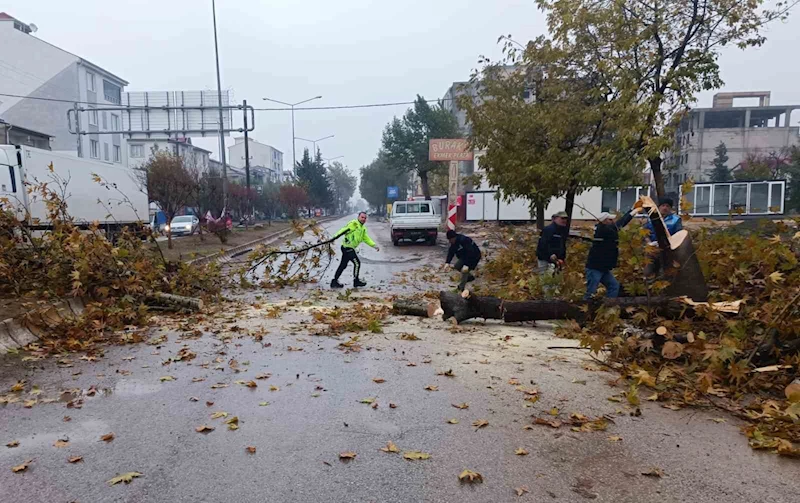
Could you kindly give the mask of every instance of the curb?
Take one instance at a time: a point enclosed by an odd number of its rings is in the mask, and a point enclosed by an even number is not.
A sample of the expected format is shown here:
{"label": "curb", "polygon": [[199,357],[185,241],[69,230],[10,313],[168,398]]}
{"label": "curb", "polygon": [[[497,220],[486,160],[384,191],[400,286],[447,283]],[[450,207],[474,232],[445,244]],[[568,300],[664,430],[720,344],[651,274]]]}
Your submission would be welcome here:
{"label": "curb", "polygon": [[[41,329],[33,326],[27,326],[22,319],[19,317],[0,321],[0,353],[5,353],[11,350],[20,348],[37,341],[40,339]],[[78,315],[83,311],[85,306],[84,301],[80,298],[71,298],[53,303],[53,304],[41,314],[43,321],[48,324],[55,324],[68,317]]]}
{"label": "curb", "polygon": [[[291,228],[288,228],[247,243],[234,247],[230,249],[212,254],[204,257],[200,257],[187,262],[187,264],[194,265],[202,265],[211,262],[218,261],[221,263],[229,262],[234,257],[253,250],[256,246],[273,242],[293,233],[295,231]],[[341,216],[334,216],[332,217],[325,217],[315,220],[318,223],[323,223],[341,218]]]}

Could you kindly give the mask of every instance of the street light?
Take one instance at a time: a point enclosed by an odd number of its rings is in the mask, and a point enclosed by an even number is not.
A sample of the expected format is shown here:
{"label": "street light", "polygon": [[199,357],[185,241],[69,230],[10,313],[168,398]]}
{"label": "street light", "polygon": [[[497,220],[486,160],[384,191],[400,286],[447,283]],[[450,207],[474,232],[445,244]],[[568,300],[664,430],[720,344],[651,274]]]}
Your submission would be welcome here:
{"label": "street light", "polygon": [[223,206],[227,208],[227,199],[228,185],[226,161],[223,117],[220,70],[216,16],[215,0],[212,0],[213,25],[215,50],[217,87],[219,114],[219,130],[220,158],[222,166],[222,180]]}
{"label": "street light", "polygon": [[344,157],[345,156],[342,155],[338,156],[330,158],[323,158],[324,161],[329,162],[337,159],[344,158]]}
{"label": "street light", "polygon": [[314,140],[312,140],[300,137],[296,137],[296,139],[299,139],[313,144],[313,155],[316,155],[317,150],[316,147],[316,143],[321,142],[321,141],[327,139],[332,138],[336,135],[330,135],[325,137]]}
{"label": "street light", "polygon": [[296,165],[295,137],[294,109],[295,106],[312,101],[323,97],[320,95],[315,97],[311,98],[295,103],[287,103],[282,101],[264,97],[263,100],[277,103],[291,107],[292,117],[292,139],[293,157],[293,161],[292,170],[294,170]]}

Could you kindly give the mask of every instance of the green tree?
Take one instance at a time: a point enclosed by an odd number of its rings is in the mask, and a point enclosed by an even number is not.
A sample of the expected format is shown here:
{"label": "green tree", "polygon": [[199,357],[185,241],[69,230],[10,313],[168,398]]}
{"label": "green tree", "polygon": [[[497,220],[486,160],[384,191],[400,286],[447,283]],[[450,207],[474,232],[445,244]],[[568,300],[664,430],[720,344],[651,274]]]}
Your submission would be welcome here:
{"label": "green tree", "polygon": [[386,161],[391,168],[401,173],[407,173],[416,172],[420,179],[424,196],[430,199],[429,173],[447,171],[445,163],[428,160],[429,140],[440,138],[458,138],[462,137],[456,118],[439,103],[432,107],[422,96],[417,95],[414,106],[407,110],[402,119],[396,117],[385,127],[382,138],[382,149],[386,155]]}
{"label": "green tree", "polygon": [[349,201],[352,197],[355,191],[357,184],[357,178],[345,167],[339,161],[335,161],[328,167],[331,186],[334,200],[335,210],[338,214],[344,214],[347,210]]}
{"label": "green tree", "polygon": [[725,182],[731,180],[731,174],[727,164],[729,158],[727,154],[727,148],[724,142],[721,142],[715,149],[715,157],[712,161],[713,169],[710,176],[711,182]]}
{"label": "green tree", "polygon": [[786,193],[785,197],[786,201],[786,209],[800,212],[800,148],[794,146],[791,150],[791,164],[787,166],[785,174],[788,180]]}
{"label": "green tree", "polygon": [[796,2],[777,1],[772,9],[765,9],[763,0],[537,0],[538,6],[547,13],[549,29],[557,44],[574,44],[597,56],[592,63],[595,71],[605,76],[616,92],[614,116],[618,133],[635,153],[649,162],[659,198],[665,193],[662,171],[663,152],[670,148],[674,140],[676,127],[681,117],[694,102],[699,91],[719,88],[722,84],[718,60],[722,48],[731,45],[743,48],[761,45],[765,40],[762,30],[771,21],[785,18]]}
{"label": "green tree", "polygon": [[361,196],[366,200],[370,207],[378,211],[380,215],[385,215],[387,204],[394,200],[387,198],[387,187],[396,186],[400,189],[398,199],[405,199],[408,188],[408,175],[405,173],[399,173],[391,167],[387,161],[385,152],[379,152],[378,157],[369,164],[360,169],[360,180],[359,189]]}
{"label": "green tree", "polygon": [[268,181],[262,185],[261,190],[257,198],[255,208],[262,212],[270,225],[276,214],[280,208],[280,186],[276,183]]}
{"label": "green tree", "polygon": [[594,55],[583,52],[580,47],[568,44],[556,45],[541,36],[519,51],[510,40],[505,47],[508,57],[501,63],[486,62],[480,74],[473,76],[472,84],[478,90],[475,97],[465,94],[459,98],[459,106],[465,110],[471,127],[470,139],[473,146],[483,151],[480,162],[489,183],[499,188],[505,199],[520,197],[528,199],[536,212],[538,227],[544,227],[544,210],[552,198],[562,196],[567,200],[565,211],[571,215],[575,196],[590,186],[619,187],[640,181],[642,169],[624,148],[619,147],[617,136],[609,119],[613,91],[597,72],[587,71],[582,62],[590,60]]}
{"label": "green tree", "polygon": [[308,149],[304,149],[303,159],[295,165],[295,176],[298,184],[305,189],[308,199],[310,205],[317,208],[332,208],[333,200],[330,183],[327,172],[324,165],[320,150],[317,150],[314,160],[312,160]]}

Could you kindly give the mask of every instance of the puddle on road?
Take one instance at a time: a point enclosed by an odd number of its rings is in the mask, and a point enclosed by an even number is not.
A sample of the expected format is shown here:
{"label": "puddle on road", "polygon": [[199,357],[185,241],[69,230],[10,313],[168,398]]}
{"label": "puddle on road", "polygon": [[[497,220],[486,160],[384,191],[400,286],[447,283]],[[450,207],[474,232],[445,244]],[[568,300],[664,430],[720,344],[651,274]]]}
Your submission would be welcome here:
{"label": "puddle on road", "polygon": [[4,449],[0,451],[0,455],[5,454],[17,456],[19,454],[28,451],[44,448],[51,448],[57,440],[67,440],[72,445],[91,443],[99,441],[100,437],[110,431],[108,423],[96,420],[89,420],[77,422],[73,420],[72,422],[64,423],[63,430],[56,432],[45,432],[37,433],[26,437],[14,438],[20,442],[19,446],[13,449]]}
{"label": "puddle on road", "polygon": [[131,380],[125,380],[117,382],[113,389],[113,394],[121,396],[137,396],[155,393],[159,391],[161,387],[157,384],[149,383],[143,381]]}

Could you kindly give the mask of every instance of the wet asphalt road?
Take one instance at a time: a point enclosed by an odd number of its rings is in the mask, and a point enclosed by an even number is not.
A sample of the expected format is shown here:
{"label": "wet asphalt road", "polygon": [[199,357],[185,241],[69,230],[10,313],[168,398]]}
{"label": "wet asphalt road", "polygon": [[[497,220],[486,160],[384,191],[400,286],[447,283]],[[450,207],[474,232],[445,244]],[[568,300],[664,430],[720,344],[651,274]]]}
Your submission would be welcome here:
{"label": "wet asphalt road", "polygon": [[[476,502],[526,501],[681,502],[794,502],[800,488],[796,462],[749,450],[736,420],[716,411],[669,411],[643,399],[642,416],[633,418],[619,397],[627,388],[578,350],[547,349],[576,343],[551,337],[551,328],[474,323],[455,328],[439,320],[389,317],[380,334],[360,334],[361,351],[346,351],[336,346],[349,338],[318,337],[308,323],[317,307],[353,307],[354,301],[383,300],[387,292],[418,287],[401,277],[411,268],[442,263],[444,249],[424,246],[393,248],[379,225],[369,225],[383,250],[364,252],[364,276],[372,284],[346,301],[336,298],[341,293],[309,286],[276,294],[250,295],[250,303],[219,314],[178,320],[166,318],[150,334],[152,342],[166,336],[161,343],[109,347],[95,362],[72,355],[25,362],[19,357],[0,357],[0,395],[20,400],[0,407],[0,500],[12,502]],[[567,427],[531,426],[533,416],[565,420],[572,413],[611,418],[607,431],[576,432]],[[431,454],[431,459],[412,461],[379,450],[392,440],[402,452],[416,450]],[[131,470],[143,474],[128,485],[109,486],[105,481]],[[457,475],[466,468],[483,474],[483,484],[460,484]],[[193,360],[170,361],[185,347],[197,354]],[[519,387],[539,389],[539,401],[531,402]],[[6,393],[20,379],[26,380],[24,393]],[[11,467],[32,459],[27,471],[12,474]],[[226,429],[225,419],[238,416],[238,430]],[[67,401],[82,397],[82,408],[68,408]],[[402,333],[415,333],[421,341],[399,340]],[[655,468],[663,470],[662,478],[641,475]],[[356,452],[355,460],[343,462],[339,453]],[[207,434],[194,431],[201,424],[216,428]],[[488,425],[477,430],[471,423],[486,419]],[[211,419],[214,412],[228,412],[228,418]],[[114,432],[114,440],[105,443],[100,436]],[[419,252],[421,260],[399,263]],[[67,463],[71,456],[83,456],[81,463]],[[255,380],[255,389],[235,383]],[[377,409],[359,401],[374,398]],[[268,317],[277,304],[280,317]],[[22,400],[39,400],[27,409]],[[518,498],[515,487],[530,491]],[[53,446],[59,439],[69,442],[65,447]],[[466,409],[453,408],[453,404],[469,403]],[[3,446],[16,439],[18,447]],[[521,447],[529,454],[514,454]]]}

